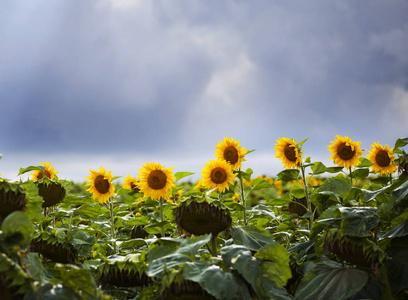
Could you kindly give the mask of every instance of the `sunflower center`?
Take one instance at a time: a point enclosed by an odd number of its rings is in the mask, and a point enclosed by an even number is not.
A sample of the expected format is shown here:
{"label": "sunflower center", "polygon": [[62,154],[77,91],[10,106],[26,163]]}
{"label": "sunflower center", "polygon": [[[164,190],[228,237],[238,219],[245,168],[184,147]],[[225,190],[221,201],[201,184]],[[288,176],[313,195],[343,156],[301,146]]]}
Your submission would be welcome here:
{"label": "sunflower center", "polygon": [[211,173],[211,179],[214,183],[219,184],[220,184],[226,181],[227,179],[227,173],[224,169],[220,167],[217,167],[213,169]]}
{"label": "sunflower center", "polygon": [[46,176],[49,178],[51,178],[51,175],[49,171],[47,170],[44,171]]}
{"label": "sunflower center", "polygon": [[42,179],[43,177],[43,173],[41,172],[39,172],[37,176],[38,180]]}
{"label": "sunflower center", "polygon": [[224,152],[224,158],[228,163],[233,164],[237,163],[239,157],[238,155],[238,151],[235,147],[231,146],[230,146],[226,148]]}
{"label": "sunflower center", "polygon": [[387,152],[383,150],[379,150],[375,157],[375,159],[377,164],[382,167],[386,167],[389,166],[391,161],[389,157]]}
{"label": "sunflower center", "polygon": [[99,193],[104,194],[108,192],[109,191],[109,187],[110,185],[108,180],[106,178],[105,180],[103,175],[100,175],[95,178],[94,183],[96,189]]}
{"label": "sunflower center", "polygon": [[295,148],[290,146],[289,144],[286,144],[284,150],[285,157],[290,161],[295,162],[296,162],[297,158],[296,155]]}
{"label": "sunflower center", "polygon": [[159,170],[154,170],[150,172],[150,173],[147,180],[149,187],[155,190],[157,190],[161,189],[166,186],[167,178],[166,174],[163,171]]}
{"label": "sunflower center", "polygon": [[344,143],[343,143],[338,146],[337,153],[342,160],[349,160],[353,158],[355,154],[355,151],[352,150],[351,146],[348,146]]}

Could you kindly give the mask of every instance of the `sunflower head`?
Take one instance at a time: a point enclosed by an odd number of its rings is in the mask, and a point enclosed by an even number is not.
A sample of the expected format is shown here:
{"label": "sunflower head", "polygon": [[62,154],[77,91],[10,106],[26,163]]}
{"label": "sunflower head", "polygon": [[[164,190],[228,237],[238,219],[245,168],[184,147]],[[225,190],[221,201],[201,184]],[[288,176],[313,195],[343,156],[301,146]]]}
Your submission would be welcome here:
{"label": "sunflower head", "polygon": [[91,186],[86,190],[92,193],[94,199],[97,199],[99,203],[103,204],[109,202],[109,198],[114,195],[115,188],[111,181],[112,181],[112,176],[111,171],[107,172],[101,165],[99,171],[94,170],[90,170],[90,176],[86,176],[87,180],[87,186]]}
{"label": "sunflower head", "polygon": [[221,158],[216,160],[211,160],[206,164],[204,169],[202,169],[202,179],[201,183],[205,188],[212,189],[217,188],[219,192],[223,192],[229,188],[229,183],[233,184],[233,181],[237,174],[233,174],[232,169],[229,163]]}
{"label": "sunflower head", "polygon": [[276,142],[275,147],[276,153],[275,157],[280,159],[284,165],[284,168],[288,169],[295,168],[299,168],[302,161],[302,157],[303,153],[300,152],[300,147],[296,143],[295,139],[283,138],[279,138]]}
{"label": "sunflower head", "polygon": [[139,169],[140,173],[139,174],[140,192],[144,193],[145,197],[151,197],[154,201],[154,199],[167,198],[170,194],[173,186],[175,186],[174,181],[174,176],[172,172],[171,172],[173,168],[166,168],[160,164],[152,162],[154,163],[148,163],[144,165],[142,169]]}
{"label": "sunflower head", "polygon": [[393,153],[392,154],[393,148],[389,150],[388,144],[384,147],[377,142],[376,144],[375,142],[371,145],[371,149],[366,157],[374,164],[370,167],[374,173],[380,172],[381,175],[385,174],[386,175],[390,175],[395,172],[397,168],[394,162],[395,157]]}
{"label": "sunflower head", "polygon": [[133,177],[128,174],[126,178],[124,178],[123,183],[123,188],[135,191],[137,192],[140,191],[139,187],[140,183],[139,182],[136,178]]}
{"label": "sunflower head", "polygon": [[241,162],[246,161],[244,157],[247,152],[249,152],[239,146],[239,140],[235,141],[231,138],[227,137],[224,137],[224,140],[219,142],[216,146],[215,156],[219,159],[225,160],[229,164],[230,164],[232,169],[235,170],[241,168]]}
{"label": "sunflower head", "polygon": [[356,167],[360,163],[359,159],[362,155],[363,151],[360,147],[360,142],[354,142],[348,137],[343,137],[336,135],[335,141],[331,141],[332,145],[328,146],[330,152],[333,152],[329,159],[333,159],[335,164],[336,164],[340,167],[351,168]]}
{"label": "sunflower head", "polygon": [[30,174],[31,176],[32,174],[32,180],[35,181],[42,179],[44,175],[45,174],[47,178],[52,179],[54,179],[55,175],[58,173],[54,168],[54,166],[51,166],[51,163],[47,162],[44,163],[40,162],[40,166],[41,165],[45,166],[44,172],[42,172],[39,170],[35,170],[34,173]]}

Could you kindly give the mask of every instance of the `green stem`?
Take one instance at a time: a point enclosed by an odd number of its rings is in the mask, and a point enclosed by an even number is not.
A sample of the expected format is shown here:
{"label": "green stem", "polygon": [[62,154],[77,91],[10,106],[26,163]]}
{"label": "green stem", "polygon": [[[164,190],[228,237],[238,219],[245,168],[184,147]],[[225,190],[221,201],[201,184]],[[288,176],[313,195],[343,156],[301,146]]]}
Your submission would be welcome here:
{"label": "green stem", "polygon": [[213,257],[217,257],[218,253],[217,255],[217,236],[213,235],[211,238],[211,242],[210,240],[211,245],[210,250],[211,248],[211,253]]}
{"label": "green stem", "polygon": [[111,237],[113,241],[114,254],[118,253],[117,252],[116,241],[116,237],[114,225],[115,224],[114,219],[114,211],[113,213],[114,208],[113,199],[111,198],[110,197],[109,202],[110,215],[111,231]]}
{"label": "green stem", "polygon": [[[163,207],[164,199],[161,197],[159,201],[160,211],[160,220],[162,224],[164,222],[164,218]],[[165,225],[161,224],[161,237],[165,237],[165,233],[164,226]]]}
{"label": "green stem", "polygon": [[386,299],[391,300],[395,299],[394,298],[392,294],[392,293],[389,281],[388,279],[387,270],[384,264],[381,264],[381,272],[384,286],[386,291],[385,290],[386,295]]}
{"label": "green stem", "polygon": [[[243,180],[241,173],[238,173],[241,175],[239,175],[240,189],[241,196],[242,202],[242,204],[244,208],[243,214],[244,220],[244,224],[246,227],[247,223],[246,206],[246,201],[244,189]],[[240,169],[239,169],[239,172],[242,170]]]}
{"label": "green stem", "polygon": [[310,230],[313,224],[314,218],[314,213],[312,210],[311,202],[310,200],[308,188],[308,185],[306,181],[305,171],[305,167],[302,165],[299,167],[301,168],[302,178],[304,185],[303,185],[305,193],[305,195],[307,206],[307,211],[312,213],[310,217],[309,218],[309,230]]}
{"label": "green stem", "polygon": [[351,182],[351,186],[353,186],[353,182],[352,173],[351,167],[349,167],[349,170],[350,174],[349,174]]}

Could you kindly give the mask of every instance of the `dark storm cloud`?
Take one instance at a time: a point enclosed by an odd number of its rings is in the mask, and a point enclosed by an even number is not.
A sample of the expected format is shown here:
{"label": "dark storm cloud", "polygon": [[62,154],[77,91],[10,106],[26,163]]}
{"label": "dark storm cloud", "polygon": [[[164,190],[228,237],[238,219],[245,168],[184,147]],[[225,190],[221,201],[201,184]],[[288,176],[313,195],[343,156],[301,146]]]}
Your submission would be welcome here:
{"label": "dark storm cloud", "polygon": [[276,139],[283,136],[301,138],[312,137],[305,147],[327,150],[327,144],[338,134],[362,140],[366,148],[374,141],[380,140],[391,144],[396,138],[405,134],[403,115],[407,110],[405,102],[408,85],[408,5],[406,1],[180,1],[100,1],[32,1],[4,1],[0,3],[0,96],[2,108],[0,112],[1,152],[21,152],[84,153],[92,151],[117,153],[132,151],[158,152],[165,151],[180,156],[183,151],[212,153],[215,144],[224,136],[239,138],[248,149],[272,150]]}

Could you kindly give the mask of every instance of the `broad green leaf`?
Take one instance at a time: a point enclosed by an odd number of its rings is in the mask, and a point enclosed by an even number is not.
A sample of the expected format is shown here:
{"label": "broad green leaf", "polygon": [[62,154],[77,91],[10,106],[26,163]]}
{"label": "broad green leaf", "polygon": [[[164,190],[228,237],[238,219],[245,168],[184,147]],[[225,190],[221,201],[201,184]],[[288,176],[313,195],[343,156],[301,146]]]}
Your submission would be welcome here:
{"label": "broad green leaf", "polygon": [[309,139],[307,138],[297,143],[298,146],[300,147]]}
{"label": "broad green leaf", "polygon": [[4,220],[1,226],[1,229],[4,235],[4,246],[11,247],[15,245],[19,245],[24,247],[28,245],[33,237],[35,230],[33,224],[25,214],[24,212],[20,211],[15,211],[7,216]]}
{"label": "broad green leaf", "polygon": [[37,170],[43,173],[45,169],[45,166],[41,165],[39,166],[31,166],[24,168],[20,168],[19,171],[18,176],[28,172]]}
{"label": "broad green leaf", "polygon": [[289,193],[287,193],[278,198],[273,198],[268,201],[268,204],[274,206],[284,206],[288,205],[288,203],[292,201],[291,197],[290,197]]}
{"label": "broad green leaf", "polygon": [[313,175],[317,175],[320,174],[325,173],[327,169],[325,165],[323,163],[319,162],[316,162],[312,164],[311,167],[313,174]]}
{"label": "broad green leaf", "polygon": [[249,291],[244,281],[230,272],[226,272],[216,265],[207,266],[202,262],[200,263],[188,263],[184,264],[183,275],[185,279],[199,283],[202,288],[217,299],[224,300],[228,300],[239,299],[248,300],[252,299]]}
{"label": "broad green leaf", "polygon": [[356,167],[359,168],[364,168],[372,166],[374,164],[371,161],[366,158],[362,157],[359,158],[360,164]]}
{"label": "broad green leaf", "polygon": [[102,215],[103,211],[102,207],[98,204],[94,204],[96,203],[92,204],[85,204],[76,209],[75,212],[76,213],[80,214],[82,218],[87,219],[96,219],[100,217]]}
{"label": "broad green leaf", "polygon": [[180,180],[181,179],[194,174],[195,173],[189,172],[176,172],[174,176],[175,178],[175,180],[176,182]]}
{"label": "broad green leaf", "polygon": [[342,171],[343,169],[343,167],[327,167],[326,170],[326,172],[331,173],[337,173]]}
{"label": "broad green leaf", "polygon": [[392,192],[392,200],[395,204],[400,205],[403,203],[406,205],[404,205],[405,207],[408,203],[408,181],[405,181],[403,184],[394,190]]}
{"label": "broad green leaf", "polygon": [[351,297],[363,288],[367,282],[368,278],[368,273],[361,270],[344,267],[340,265],[332,263],[318,263],[315,267],[309,270],[303,278],[296,291],[296,299],[309,300],[322,300],[331,299],[342,300]]}
{"label": "broad green leaf", "polygon": [[262,259],[261,270],[262,268],[262,276],[267,278],[271,280],[275,284],[277,288],[282,288],[286,283],[292,276],[291,271],[289,264],[289,256],[287,250],[283,246],[276,242],[272,242],[264,246],[257,251],[254,256],[257,258]]}
{"label": "broad green leaf", "polygon": [[251,168],[247,168],[245,172],[245,174],[243,174],[243,178],[246,180],[250,180],[252,173],[253,175],[253,170]]}
{"label": "broad green leaf", "polygon": [[405,221],[389,231],[380,238],[382,239],[389,238],[393,239],[394,238],[399,238],[408,236],[408,221]]}
{"label": "broad green leaf", "polygon": [[397,139],[397,141],[395,143],[394,147],[394,151],[398,149],[407,145],[408,143],[408,137],[404,137],[406,138],[401,138]]}
{"label": "broad green leaf", "polygon": [[300,171],[296,169],[286,169],[277,174],[278,180],[282,180],[282,181],[286,182],[294,180],[298,180],[297,179],[299,175]]}
{"label": "broad green leaf", "polygon": [[300,182],[296,182],[292,187],[290,192],[292,196],[298,199],[304,198],[306,196],[305,193],[303,186],[298,183]]}
{"label": "broad green leaf", "polygon": [[376,214],[377,209],[372,207],[341,207],[337,209],[341,212],[341,229],[343,234],[354,237],[368,237],[372,236],[372,230],[377,226],[379,222],[379,218]]}
{"label": "broad green leaf", "polygon": [[253,251],[258,251],[260,248],[269,243],[274,242],[273,237],[266,230],[262,230],[250,227],[235,227],[231,229],[231,235],[234,243],[238,245],[242,245]]}
{"label": "broad green leaf", "polygon": [[252,190],[262,189],[265,188],[269,188],[273,186],[271,183],[261,178],[257,178],[253,180],[253,183]]}
{"label": "broad green leaf", "polygon": [[47,271],[43,266],[41,261],[38,255],[38,253],[30,252],[31,253],[27,253],[26,257],[24,259],[24,263],[26,267],[28,272],[32,277],[35,280],[39,282],[45,281],[48,279],[46,275]]}
{"label": "broad green leaf", "polygon": [[369,169],[367,168],[359,168],[355,170],[352,173],[352,178],[355,179],[366,178],[369,174]]}
{"label": "broad green leaf", "polygon": [[97,295],[97,286],[93,276],[89,270],[72,265],[57,264],[56,263],[55,267],[58,271],[59,269],[61,281],[63,285],[71,288],[78,293],[82,292],[91,295]]}

